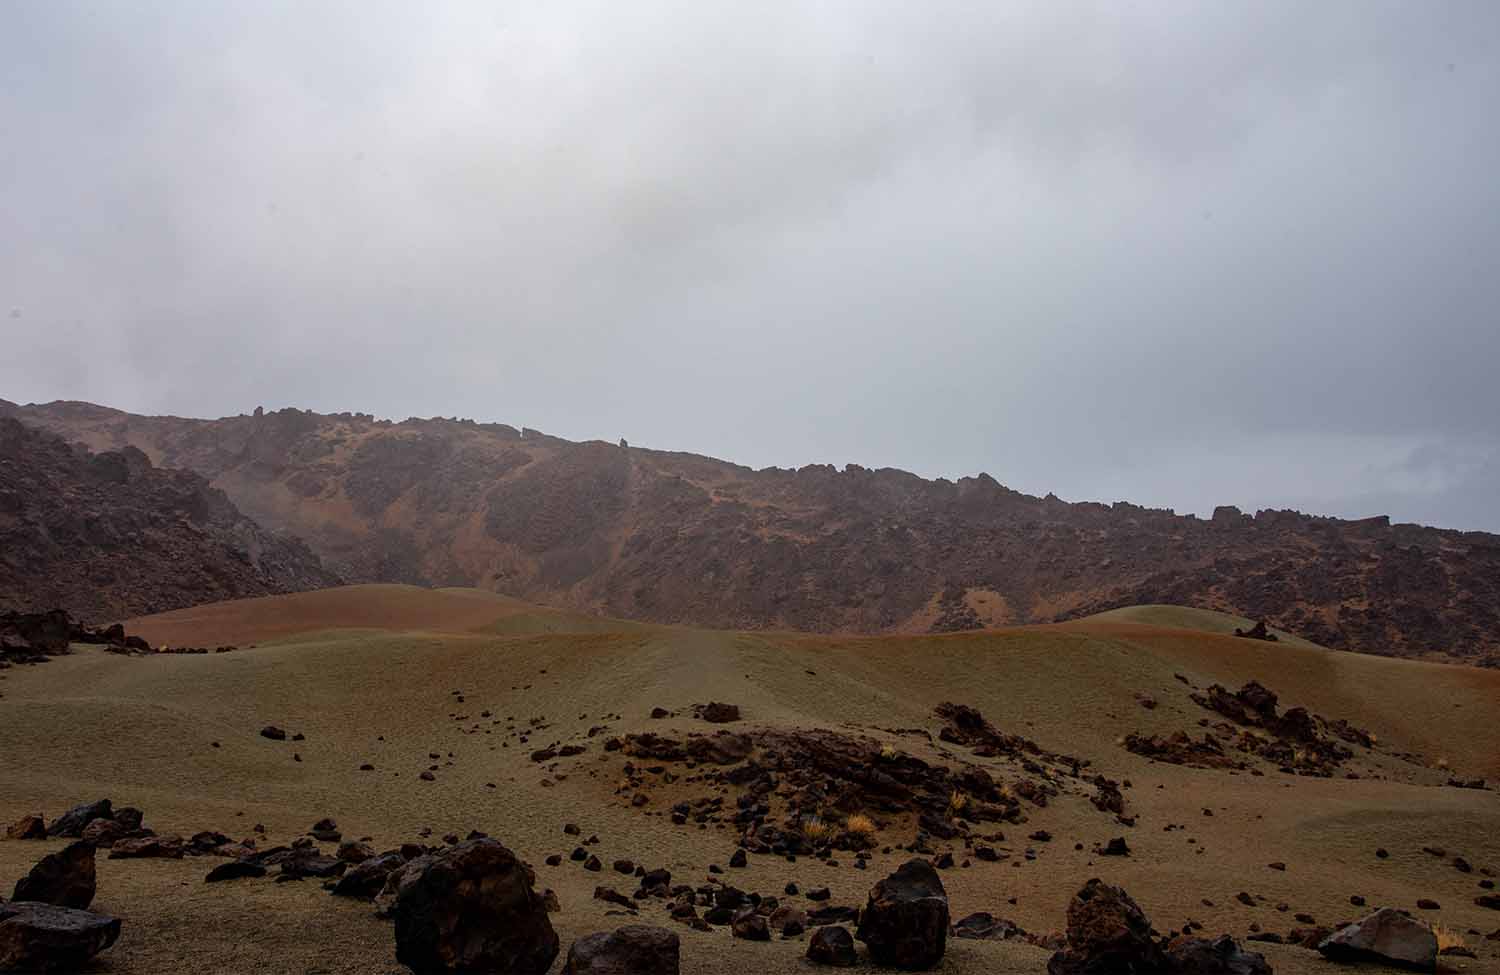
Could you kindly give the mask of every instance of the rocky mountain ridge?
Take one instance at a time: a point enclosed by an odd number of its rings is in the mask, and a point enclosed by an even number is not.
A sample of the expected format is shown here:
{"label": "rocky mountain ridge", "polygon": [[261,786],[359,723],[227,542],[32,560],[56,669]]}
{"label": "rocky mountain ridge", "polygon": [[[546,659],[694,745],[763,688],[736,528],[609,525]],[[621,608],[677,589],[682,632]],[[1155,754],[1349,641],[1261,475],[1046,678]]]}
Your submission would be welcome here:
{"label": "rocky mountain ridge", "polygon": [[268,531],[238,511],[226,495],[193,471],[156,468],[143,452],[131,446],[95,453],[71,447],[61,437],[7,417],[0,417],[0,607],[38,612],[60,607],[96,624],[211,601],[311,589],[340,582],[300,540]]}
{"label": "rocky mountain ridge", "polygon": [[378,420],[367,413],[320,414],[292,409],[207,420],[140,416],[79,402],[18,406],[0,401],[0,412],[98,450],[136,447],[158,465],[197,471],[263,525],[297,535],[347,580],[479,586],[538,602],[638,619],[738,628],[781,628],[816,631],[924,632],[1065,619],[1132,603],[1176,603],[1255,616],[1327,646],[1500,665],[1500,536],[1397,524],[1381,518],[1350,521],[1275,510],[1248,515],[1224,507],[1207,520],[1129,504],[1073,503],[1021,494],[983,474],[951,481],[852,465],[756,470],[711,458],[594,441],[572,442],[523,428],[453,419]]}

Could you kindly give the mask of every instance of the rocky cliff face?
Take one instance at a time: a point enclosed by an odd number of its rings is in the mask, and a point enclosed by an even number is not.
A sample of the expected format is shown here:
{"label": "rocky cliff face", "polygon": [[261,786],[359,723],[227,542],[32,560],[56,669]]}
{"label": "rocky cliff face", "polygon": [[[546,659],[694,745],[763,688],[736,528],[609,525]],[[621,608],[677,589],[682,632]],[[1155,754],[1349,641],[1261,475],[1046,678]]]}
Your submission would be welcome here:
{"label": "rocky cliff face", "polygon": [[529,599],[627,617],[728,627],[822,630],[923,631],[1054,620],[1133,603],[1170,602],[1259,616],[1326,645],[1401,655],[1439,654],[1500,664],[1500,536],[1264,511],[1252,517],[1226,507],[1208,521],[1128,504],[1069,503],[1010,491],[988,476],[930,482],[901,471],[821,466],[756,471],[714,459],[596,442],[575,443],[503,425],[439,419],[392,423],[361,414],[320,415],[293,410],[209,420],[135,416],[87,404],[56,403],[0,410],[98,449],[139,448],[161,465],[199,471],[260,523],[297,534],[348,579],[482,586]]}
{"label": "rocky cliff face", "polygon": [[315,588],[339,582],[301,541],[268,532],[238,511],[228,497],[193,471],[157,469],[143,452],[130,446],[97,454],[70,447],[63,438],[0,416],[0,607],[37,611],[60,607],[87,620],[102,622],[211,601]]}

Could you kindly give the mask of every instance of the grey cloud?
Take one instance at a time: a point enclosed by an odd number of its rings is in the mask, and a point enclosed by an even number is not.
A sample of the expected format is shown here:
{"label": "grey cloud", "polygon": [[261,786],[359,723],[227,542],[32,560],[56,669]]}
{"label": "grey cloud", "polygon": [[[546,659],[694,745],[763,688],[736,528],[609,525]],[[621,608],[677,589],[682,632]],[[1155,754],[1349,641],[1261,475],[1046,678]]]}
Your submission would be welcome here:
{"label": "grey cloud", "polygon": [[[1491,3],[909,4],[54,3],[13,3],[0,12],[0,308],[8,308],[0,396],[21,401],[79,397],[146,412],[222,415],[262,404],[505,420],[575,437],[617,437],[765,465],[857,462],[950,477],[985,470],[1021,489],[1206,511],[1219,502],[1412,519],[1493,531],[1499,422],[1500,192],[1500,13]],[[1447,472],[1425,477],[1400,469],[1411,457]]]}

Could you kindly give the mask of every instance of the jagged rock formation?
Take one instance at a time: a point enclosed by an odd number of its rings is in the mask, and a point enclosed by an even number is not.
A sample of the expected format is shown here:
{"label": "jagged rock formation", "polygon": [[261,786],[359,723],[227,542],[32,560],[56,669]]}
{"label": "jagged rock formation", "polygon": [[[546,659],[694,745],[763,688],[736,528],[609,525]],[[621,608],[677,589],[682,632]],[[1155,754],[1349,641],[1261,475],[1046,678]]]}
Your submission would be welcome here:
{"label": "jagged rock formation", "polygon": [[266,531],[239,511],[227,497],[195,472],[155,468],[144,453],[132,447],[92,454],[69,446],[63,439],[10,418],[0,417],[0,607],[39,612],[62,606],[76,617],[101,622],[217,600],[317,588],[339,581],[302,542]]}
{"label": "jagged rock formation", "polygon": [[1384,518],[1348,521],[1266,510],[1251,517],[1226,506],[1206,520],[1128,504],[1069,503],[1010,491],[988,476],[929,481],[898,470],[821,466],[756,471],[712,458],[598,442],[573,443],[526,429],[456,420],[381,421],[365,414],[321,415],[292,409],[208,420],[137,416],[78,402],[19,407],[0,402],[0,411],[100,450],[136,446],[158,464],[200,472],[262,524],[303,537],[328,565],[351,580],[482,586],[538,602],[642,619],[728,627],[920,632],[1063,619],[1134,603],[1171,603],[1238,612],[1333,647],[1406,655],[1439,654],[1500,666],[1500,536],[1391,524]]}

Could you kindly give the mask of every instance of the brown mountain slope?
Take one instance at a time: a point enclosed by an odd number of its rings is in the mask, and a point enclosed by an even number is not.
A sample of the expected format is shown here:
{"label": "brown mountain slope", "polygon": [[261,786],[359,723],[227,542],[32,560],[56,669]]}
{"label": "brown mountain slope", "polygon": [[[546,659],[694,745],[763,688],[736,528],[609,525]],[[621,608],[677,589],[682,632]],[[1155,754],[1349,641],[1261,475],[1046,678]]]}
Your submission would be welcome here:
{"label": "brown mountain slope", "polygon": [[1500,664],[1500,536],[1266,511],[1251,517],[1223,508],[1209,521],[1129,504],[1068,503],[1018,494],[986,476],[932,482],[898,470],[821,466],[757,471],[711,458],[591,442],[575,443],[510,426],[438,419],[392,423],[361,414],[321,415],[294,410],[209,420],[137,416],[87,404],[63,403],[0,409],[97,449],[134,445],[160,464],[202,472],[259,522],[297,534],[350,580],[480,586],[535,601],[625,617],[726,627],[819,630],[926,631],[1061,619],[1134,603],[1176,603],[1258,616],[1324,645],[1412,656],[1438,654]]}
{"label": "brown mountain slope", "polygon": [[337,584],[338,576],[323,569],[317,557],[299,540],[273,535],[240,513],[225,495],[193,471],[156,469],[142,452],[130,447],[92,454],[72,448],[59,437],[0,416],[0,607],[37,611],[57,607],[98,623],[210,601],[301,590]]}

